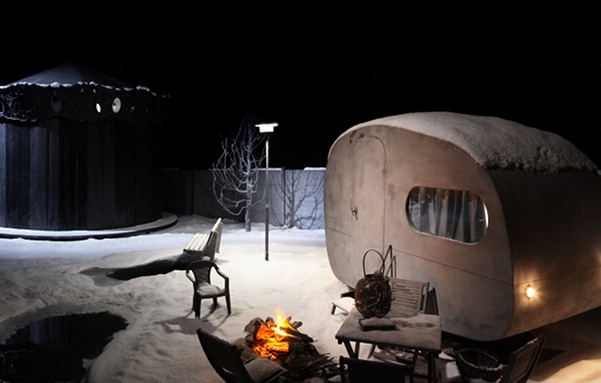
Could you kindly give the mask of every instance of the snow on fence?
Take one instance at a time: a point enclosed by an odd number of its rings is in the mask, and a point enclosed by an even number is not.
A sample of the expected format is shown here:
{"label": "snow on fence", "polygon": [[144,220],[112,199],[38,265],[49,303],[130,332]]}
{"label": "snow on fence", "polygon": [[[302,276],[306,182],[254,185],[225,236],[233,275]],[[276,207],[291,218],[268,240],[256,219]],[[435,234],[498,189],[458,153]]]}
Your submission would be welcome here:
{"label": "snow on fence", "polygon": [[[296,227],[302,229],[323,229],[323,189],[325,173],[325,168],[306,168],[301,170],[277,168],[269,168],[270,198],[270,224],[276,226]],[[236,217],[224,211],[216,201],[212,191],[213,183],[213,177],[210,170],[194,170],[162,169],[162,176],[163,180],[162,201],[163,210],[179,215],[194,214],[209,217],[221,217],[242,220],[244,215]],[[265,222],[265,204],[263,200],[252,208],[251,215],[252,222]],[[264,196],[265,184],[265,169],[261,169],[258,181],[259,185],[255,194],[254,198],[260,199]]]}

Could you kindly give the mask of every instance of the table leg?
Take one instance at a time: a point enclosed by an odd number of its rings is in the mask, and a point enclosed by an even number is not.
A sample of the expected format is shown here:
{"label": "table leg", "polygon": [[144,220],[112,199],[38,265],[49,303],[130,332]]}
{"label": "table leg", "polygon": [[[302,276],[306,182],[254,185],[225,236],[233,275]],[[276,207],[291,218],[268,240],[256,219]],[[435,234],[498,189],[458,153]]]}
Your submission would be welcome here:
{"label": "table leg", "polygon": [[431,383],[436,383],[437,381],[436,371],[435,370],[436,356],[435,354],[431,352],[427,352],[426,355],[428,370],[428,382]]}
{"label": "table leg", "polygon": [[355,346],[354,350],[352,346],[349,341],[343,341],[344,344],[348,354],[350,358],[358,359],[359,355],[360,347],[360,342],[355,342]]}

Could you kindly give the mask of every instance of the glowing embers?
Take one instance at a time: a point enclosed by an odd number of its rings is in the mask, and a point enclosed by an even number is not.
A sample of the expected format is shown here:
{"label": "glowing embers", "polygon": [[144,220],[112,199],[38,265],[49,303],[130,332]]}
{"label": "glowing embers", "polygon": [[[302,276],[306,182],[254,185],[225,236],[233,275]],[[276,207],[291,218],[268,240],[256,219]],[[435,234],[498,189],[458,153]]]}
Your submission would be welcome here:
{"label": "glowing embers", "polygon": [[524,293],[527,298],[531,299],[535,297],[536,295],[536,290],[531,286],[529,285],[525,288]]}
{"label": "glowing embers", "polygon": [[319,353],[312,343],[312,338],[298,331],[303,322],[291,322],[291,317],[285,318],[278,313],[276,321],[270,317],[264,319],[256,318],[250,321],[244,329],[248,334],[245,338],[239,339],[236,343],[241,350],[242,359],[250,359],[254,357],[267,358],[281,365],[288,370],[288,382],[300,382],[315,377],[323,378],[318,381],[325,381],[334,375],[338,373],[338,366],[329,355]]}
{"label": "glowing embers", "polygon": [[291,317],[285,318],[278,313],[275,320],[268,316],[264,321],[260,318],[255,318],[249,322],[245,329],[249,334],[246,338],[246,346],[252,350],[254,355],[264,358],[268,358],[272,360],[279,360],[286,361],[289,353],[295,350],[303,350],[306,345],[314,341],[312,338],[296,330],[302,325],[302,322],[291,322]]}
{"label": "glowing embers", "polygon": [[289,352],[290,348],[289,344],[290,337],[297,338],[296,336],[288,334],[284,329],[295,329],[288,323],[277,323],[269,318],[266,322],[261,324],[255,333],[255,344],[253,348],[258,356],[266,358],[273,358],[273,352],[285,353]]}

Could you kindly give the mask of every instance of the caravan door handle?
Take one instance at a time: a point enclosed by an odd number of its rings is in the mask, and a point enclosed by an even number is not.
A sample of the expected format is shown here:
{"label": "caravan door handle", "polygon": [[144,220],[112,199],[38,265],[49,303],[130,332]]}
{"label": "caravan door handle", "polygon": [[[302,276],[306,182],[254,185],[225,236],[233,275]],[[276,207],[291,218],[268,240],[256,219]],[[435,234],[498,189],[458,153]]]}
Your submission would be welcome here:
{"label": "caravan door handle", "polygon": [[352,207],[351,210],[352,215],[354,216],[357,221],[358,219],[358,211],[357,207]]}

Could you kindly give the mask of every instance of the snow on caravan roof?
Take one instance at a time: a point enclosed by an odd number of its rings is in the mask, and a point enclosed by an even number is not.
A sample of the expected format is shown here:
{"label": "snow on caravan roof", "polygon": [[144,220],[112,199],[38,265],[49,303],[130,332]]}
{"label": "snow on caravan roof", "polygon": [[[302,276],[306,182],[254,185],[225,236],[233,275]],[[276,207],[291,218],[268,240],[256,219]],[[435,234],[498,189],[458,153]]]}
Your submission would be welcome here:
{"label": "snow on caravan roof", "polygon": [[551,173],[578,170],[585,171],[589,170],[597,171],[596,165],[572,143],[556,134],[525,126],[518,123],[495,117],[474,116],[447,112],[428,112],[424,113],[413,113],[381,118],[359,124],[351,128],[347,132],[370,126],[386,126],[403,129],[446,141],[465,151],[482,167],[488,169],[521,170],[530,172]]}

